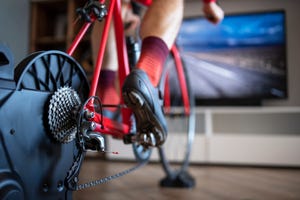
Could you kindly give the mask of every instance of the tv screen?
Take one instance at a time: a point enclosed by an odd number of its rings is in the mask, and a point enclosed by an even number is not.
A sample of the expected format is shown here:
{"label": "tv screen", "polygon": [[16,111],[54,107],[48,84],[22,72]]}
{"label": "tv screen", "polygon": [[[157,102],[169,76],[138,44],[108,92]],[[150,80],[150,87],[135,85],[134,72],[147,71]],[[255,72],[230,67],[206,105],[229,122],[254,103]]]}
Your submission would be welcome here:
{"label": "tv screen", "polygon": [[199,17],[185,18],[182,23],[177,40],[177,44],[179,48],[189,74],[192,90],[195,95],[197,105],[243,105],[258,104],[265,99],[283,99],[287,98],[287,73],[286,50],[286,36],[285,13],[282,9],[277,11],[259,12],[226,15],[223,21],[217,25],[210,24],[204,17]]}

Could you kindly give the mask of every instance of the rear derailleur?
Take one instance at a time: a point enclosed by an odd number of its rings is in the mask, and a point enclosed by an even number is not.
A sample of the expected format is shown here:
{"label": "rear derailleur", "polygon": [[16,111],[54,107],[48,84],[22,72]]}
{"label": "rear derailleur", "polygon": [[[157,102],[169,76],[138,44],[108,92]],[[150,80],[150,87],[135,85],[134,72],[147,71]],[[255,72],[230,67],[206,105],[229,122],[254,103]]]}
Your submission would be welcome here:
{"label": "rear derailleur", "polygon": [[[94,151],[105,152],[105,140],[103,136],[99,133],[94,131],[95,127],[95,123],[89,120],[91,118],[92,112],[88,112],[85,108],[87,104],[91,99],[91,98],[83,105],[81,105],[81,101],[76,91],[69,87],[62,87],[57,90],[52,96],[50,100],[48,112],[48,124],[51,134],[56,141],[63,144],[68,143],[75,140],[77,145],[78,153],[68,173],[65,181],[68,188],[72,190],[76,190],[80,168],[86,152],[89,151]],[[102,112],[102,106],[100,100],[94,97],[93,101],[94,103],[94,107],[100,109],[100,112]]]}

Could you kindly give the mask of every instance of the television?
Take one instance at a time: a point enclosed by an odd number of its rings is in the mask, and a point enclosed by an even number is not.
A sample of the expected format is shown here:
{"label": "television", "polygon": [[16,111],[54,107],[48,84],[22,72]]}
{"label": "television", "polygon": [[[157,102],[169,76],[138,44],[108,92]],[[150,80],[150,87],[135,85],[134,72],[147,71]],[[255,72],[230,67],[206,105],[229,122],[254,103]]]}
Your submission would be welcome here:
{"label": "television", "polygon": [[201,106],[208,106],[222,105],[226,106],[243,105],[261,105],[262,101],[268,99],[286,99],[288,95],[287,77],[286,21],[285,10],[273,10],[264,12],[241,13],[229,14],[225,16],[222,22],[216,25],[209,23],[205,18],[200,16],[187,18],[183,19],[176,42],[179,48],[188,72],[190,79],[191,87],[196,99],[196,105]]}

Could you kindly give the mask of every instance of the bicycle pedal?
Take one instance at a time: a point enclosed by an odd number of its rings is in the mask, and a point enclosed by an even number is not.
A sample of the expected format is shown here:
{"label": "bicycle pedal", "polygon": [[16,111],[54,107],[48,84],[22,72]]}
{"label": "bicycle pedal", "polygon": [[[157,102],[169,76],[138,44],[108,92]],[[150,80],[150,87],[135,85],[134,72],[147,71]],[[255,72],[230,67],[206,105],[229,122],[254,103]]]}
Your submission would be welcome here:
{"label": "bicycle pedal", "polygon": [[139,143],[144,146],[148,147],[150,146],[155,147],[156,145],[156,141],[155,137],[153,133],[142,133],[144,134],[140,134],[139,139]]}
{"label": "bicycle pedal", "polygon": [[136,134],[128,134],[124,136],[123,139],[124,144],[131,144],[135,142],[136,140]]}

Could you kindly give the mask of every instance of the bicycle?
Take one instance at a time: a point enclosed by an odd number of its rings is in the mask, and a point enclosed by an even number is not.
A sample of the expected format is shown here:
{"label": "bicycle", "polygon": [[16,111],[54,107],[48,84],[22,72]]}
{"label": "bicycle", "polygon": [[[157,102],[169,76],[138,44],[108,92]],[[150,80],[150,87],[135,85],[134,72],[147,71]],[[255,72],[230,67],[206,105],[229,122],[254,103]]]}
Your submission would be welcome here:
{"label": "bicycle", "polygon": [[[121,0],[112,0],[107,8],[104,0],[91,0],[78,12],[85,21],[70,47],[66,52],[55,50],[36,52],[30,55],[18,64],[14,71],[15,88],[8,92],[1,104],[3,109],[0,115],[2,119],[7,118],[5,128],[1,128],[1,134],[3,153],[8,161],[7,169],[11,171],[9,177],[1,182],[9,184],[14,180],[14,191],[19,195],[17,199],[31,198],[63,198],[70,199],[74,190],[78,190],[97,185],[126,174],[146,164],[151,156],[152,148],[142,145],[136,138],[134,119],[132,112],[121,103],[115,106],[121,110],[121,121],[103,116],[103,107],[112,105],[103,105],[100,98],[95,96],[110,24],[114,22],[119,66],[119,81],[121,85],[130,71],[128,56],[121,15]],[[171,121],[179,117],[185,120],[183,124],[186,129],[186,144],[182,145],[184,152],[178,169],[169,159],[164,146],[158,148],[160,158],[166,177],[161,182],[161,186],[182,187],[193,187],[194,181],[187,171],[193,138],[195,133],[195,122],[194,99],[189,86],[188,74],[175,44],[170,52],[174,63],[165,66],[159,87],[163,97],[165,114],[170,128]],[[78,184],[78,177],[86,152],[90,150],[105,152],[105,136],[111,136],[115,139],[123,140],[124,144],[131,144],[138,165],[114,175],[83,184]],[[95,20],[104,21],[104,26],[97,61],[90,86],[84,70],[72,56],[90,26]],[[27,141],[17,152],[23,156],[27,151],[36,153],[38,157],[30,157],[31,162],[35,163],[34,169],[24,167],[18,156],[14,156],[7,147],[16,144],[23,144],[20,140]],[[15,103],[16,99],[22,99],[27,98],[29,106],[25,108]],[[35,146],[43,153],[39,154],[30,147],[31,141],[37,142]],[[30,179],[29,173],[35,171],[38,175],[36,179]],[[23,132],[23,127],[28,127],[23,137],[16,133]],[[20,113],[19,109],[25,112],[19,116],[13,113]],[[13,126],[13,122],[18,122],[18,126]],[[47,160],[42,159],[43,155]],[[173,134],[169,134],[169,139]]]}

